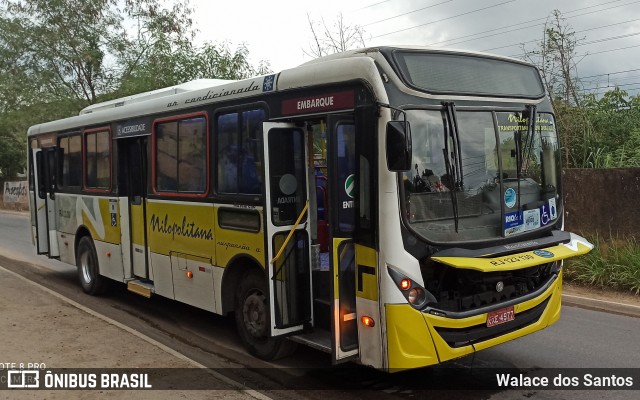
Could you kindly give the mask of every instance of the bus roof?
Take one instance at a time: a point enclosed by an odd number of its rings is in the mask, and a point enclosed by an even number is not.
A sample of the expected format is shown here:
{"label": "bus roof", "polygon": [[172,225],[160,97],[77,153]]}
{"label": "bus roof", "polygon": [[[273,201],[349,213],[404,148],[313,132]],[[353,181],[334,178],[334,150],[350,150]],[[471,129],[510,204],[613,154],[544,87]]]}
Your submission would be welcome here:
{"label": "bus roof", "polygon": [[385,51],[402,50],[407,50],[431,52],[446,53],[450,53],[462,55],[468,55],[486,57],[524,64],[533,65],[528,62],[516,58],[489,53],[471,50],[429,46],[420,46],[399,45],[395,46],[383,46],[371,47],[348,50],[344,52],[332,54],[314,59],[302,64],[305,65],[337,59],[367,56],[373,53],[377,53]]}
{"label": "bus roof", "polygon": [[210,88],[222,85],[227,83],[236,82],[235,80],[211,79],[198,79],[177,85],[136,94],[112,100],[94,104],[86,107],[79,112],[79,115],[91,113],[110,108],[113,108],[157,98],[191,91],[206,88]]}
{"label": "bus roof", "polygon": [[325,84],[357,79],[380,79],[374,65],[374,61],[369,57],[357,57],[332,60],[325,60],[329,65],[322,64],[304,65],[279,72],[236,81],[214,80],[200,80],[92,105],[82,109],[79,115],[31,126],[27,133],[28,137],[54,132],[72,131],[77,129],[147,116],[152,114],[190,109],[194,106],[242,98],[262,93],[266,94],[281,90],[285,90],[319,84]]}
{"label": "bus roof", "polygon": [[[136,118],[158,113],[176,111],[210,103],[248,97],[252,95],[315,85],[341,82],[358,79],[364,79],[369,81],[380,80],[380,75],[373,60],[382,58],[381,53],[388,53],[395,50],[411,50],[474,55],[531,65],[516,59],[484,53],[430,47],[408,46],[383,46],[351,50],[326,56],[304,63],[299,66],[276,73],[259,76],[237,81],[216,79],[202,79],[91,105],[81,110],[79,115],[55,121],[47,122],[30,127],[27,134],[31,136],[54,132],[61,132]],[[382,98],[387,96],[383,93],[378,93]],[[385,102],[384,98],[378,100]]]}

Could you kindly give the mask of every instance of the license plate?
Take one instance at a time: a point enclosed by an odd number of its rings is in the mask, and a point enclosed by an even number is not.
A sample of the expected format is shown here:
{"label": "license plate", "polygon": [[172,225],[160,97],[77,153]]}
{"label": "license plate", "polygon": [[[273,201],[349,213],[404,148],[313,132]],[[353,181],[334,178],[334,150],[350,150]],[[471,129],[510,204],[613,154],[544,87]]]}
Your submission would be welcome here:
{"label": "license plate", "polygon": [[490,327],[502,324],[515,319],[514,306],[509,307],[490,312],[487,315],[487,324],[486,322],[487,327]]}

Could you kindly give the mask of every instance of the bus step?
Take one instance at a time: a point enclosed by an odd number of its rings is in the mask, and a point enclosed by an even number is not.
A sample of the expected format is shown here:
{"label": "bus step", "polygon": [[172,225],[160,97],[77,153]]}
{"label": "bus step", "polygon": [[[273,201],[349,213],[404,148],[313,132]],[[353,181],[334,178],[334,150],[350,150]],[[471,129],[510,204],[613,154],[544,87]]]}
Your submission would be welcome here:
{"label": "bus step", "polygon": [[154,287],[152,283],[140,281],[141,280],[133,280],[127,282],[127,289],[132,292],[148,298],[150,298],[152,293],[154,292]]}
{"label": "bus step", "polygon": [[331,338],[329,330],[319,329],[316,328],[313,332],[288,337],[290,340],[307,345],[318,350],[328,353],[331,353]]}

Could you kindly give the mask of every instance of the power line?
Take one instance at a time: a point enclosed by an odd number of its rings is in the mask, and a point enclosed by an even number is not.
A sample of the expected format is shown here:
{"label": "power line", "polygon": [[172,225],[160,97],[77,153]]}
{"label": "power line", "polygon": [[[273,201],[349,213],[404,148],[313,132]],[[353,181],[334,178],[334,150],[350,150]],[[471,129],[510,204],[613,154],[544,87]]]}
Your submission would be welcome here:
{"label": "power line", "polygon": [[616,51],[621,50],[625,50],[627,49],[640,47],[640,45],[633,45],[635,46],[630,46],[613,49],[606,50],[597,52],[590,53],[586,53],[581,56],[581,57],[584,56],[584,57],[592,55],[599,54]]}
{"label": "power line", "polygon": [[612,88],[624,86],[640,85],[640,82],[633,82],[635,83],[621,84],[611,85],[595,87],[591,88],[581,89],[582,91],[597,90],[611,87]]}
{"label": "power line", "polygon": [[509,0],[501,3],[496,4],[467,12],[441,19],[432,21],[422,24],[390,32],[375,36],[371,38],[376,38],[393,34],[413,29],[424,26],[451,19],[481,11],[499,6],[516,1],[517,0]]}
{"label": "power line", "polygon": [[640,71],[640,68],[636,69],[635,69],[620,71],[607,73],[599,74],[583,77],[582,79],[594,77],[601,76],[611,75],[624,73],[629,72]]}
{"label": "power line", "polygon": [[[640,75],[632,75],[630,76],[625,76],[616,78],[612,78],[608,76],[607,75],[606,80],[609,84],[609,82],[618,82],[627,80],[632,79],[636,79],[640,78]],[[602,78],[598,79],[591,79],[579,78],[581,82],[589,83],[592,84],[601,82],[605,79]]]}
{"label": "power line", "polygon": [[369,8],[376,6],[380,4],[386,3],[387,2],[391,0],[383,0],[385,1],[380,1],[376,3],[365,6],[352,10],[352,12],[358,11]]}
{"label": "power line", "polygon": [[[632,22],[640,21],[640,18],[611,24],[610,24],[592,28],[586,29],[580,31],[576,31],[573,33],[581,33],[599,29],[615,26]],[[539,40],[535,39],[529,41],[511,44],[508,45],[481,50],[482,51],[489,51],[501,49],[511,47],[518,45],[522,45],[535,42]],[[537,24],[536,26],[541,25],[545,25],[543,24]],[[520,29],[525,29],[530,27],[522,28]],[[510,32],[512,31],[507,31]],[[506,33],[508,32],[503,32]]]}
{"label": "power line", "polygon": [[[615,36],[604,38],[599,39],[589,42],[577,44],[573,47],[578,47],[586,45],[594,44],[623,38],[633,36],[640,35],[640,32],[636,32],[630,34]],[[640,46],[640,44],[636,46],[632,46],[621,48],[599,52],[593,53],[586,53],[581,56],[583,56],[595,54],[599,54],[605,52],[614,51],[622,49],[631,48]],[[521,57],[527,55],[527,53],[520,53],[515,55],[511,55],[508,57],[512,57],[516,58]]]}
{"label": "power line", "polygon": [[[492,29],[450,39],[438,42],[431,43],[428,45],[434,45],[448,42],[469,37],[480,35],[484,33],[493,32],[508,28],[514,27],[522,25],[529,23],[540,21],[544,21],[548,19],[548,17],[543,17],[539,18],[526,21],[515,24]],[[595,5],[576,9],[568,11],[564,13],[565,15],[584,10],[605,5],[619,2],[624,0],[615,0]],[[636,1],[631,3],[594,11],[595,12],[605,11],[614,8],[634,3],[639,1]],[[583,14],[575,16],[567,17],[572,18],[588,14]],[[538,24],[530,26],[531,28],[537,26],[545,24]],[[483,38],[496,35],[490,35],[482,37]],[[464,41],[458,42],[455,44],[466,42]],[[512,31],[501,32],[503,33],[507,33]]]}
{"label": "power line", "polygon": [[454,0],[447,0],[439,3],[433,4],[425,7],[401,14],[383,19],[369,23],[362,25],[364,27],[368,26],[396,18],[414,13],[420,11],[437,6],[443,4],[453,1]]}
{"label": "power line", "polygon": [[626,35],[621,35],[605,38],[595,40],[588,42],[581,43],[576,45],[575,47],[578,47],[586,45],[594,44],[606,41],[619,39],[634,36],[636,36],[640,34],[640,32],[633,32],[635,33],[624,34]]}

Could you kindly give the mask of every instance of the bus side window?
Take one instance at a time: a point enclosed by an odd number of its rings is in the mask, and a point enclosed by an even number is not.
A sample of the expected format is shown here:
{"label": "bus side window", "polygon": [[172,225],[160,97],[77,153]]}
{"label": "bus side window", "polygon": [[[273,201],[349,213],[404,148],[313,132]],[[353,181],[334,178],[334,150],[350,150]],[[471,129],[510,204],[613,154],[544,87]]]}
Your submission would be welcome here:
{"label": "bus side window", "polygon": [[85,187],[88,189],[99,189],[108,190],[111,186],[111,163],[110,132],[107,130],[101,130],[99,131],[89,132],[85,133]]}
{"label": "bus side window", "polygon": [[218,115],[215,134],[217,154],[217,189],[220,194],[260,194],[262,190],[261,174],[262,162],[262,124],[265,119],[264,110],[259,109]]}
{"label": "bus side window", "polygon": [[155,125],[155,164],[156,178],[154,183],[156,191],[163,192],[174,192],[195,195],[206,193],[208,180],[206,119],[201,116],[192,117],[157,123]]}
{"label": "bus side window", "polygon": [[62,187],[75,187],[80,188],[82,185],[82,173],[78,173],[83,169],[82,156],[82,142],[80,134],[75,134],[70,136],[60,138],[58,141],[61,156],[58,160],[58,167],[60,180],[58,184]]}

